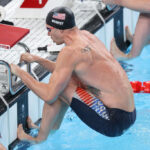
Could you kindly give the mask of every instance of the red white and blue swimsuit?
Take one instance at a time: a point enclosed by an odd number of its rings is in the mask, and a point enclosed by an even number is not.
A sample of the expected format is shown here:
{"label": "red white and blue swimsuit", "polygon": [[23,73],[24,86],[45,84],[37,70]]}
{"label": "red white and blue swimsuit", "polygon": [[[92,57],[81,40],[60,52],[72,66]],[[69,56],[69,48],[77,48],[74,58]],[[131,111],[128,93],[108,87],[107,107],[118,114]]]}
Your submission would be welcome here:
{"label": "red white and blue swimsuit", "polygon": [[134,112],[129,112],[116,108],[109,108],[103,104],[101,100],[95,97],[94,95],[87,91],[83,89],[78,87],[76,90],[72,99],[72,102],[70,106],[82,121],[86,124],[91,128],[100,133],[110,137],[119,136],[123,134],[125,130],[126,130],[135,122],[136,116],[136,110],[132,111]]}

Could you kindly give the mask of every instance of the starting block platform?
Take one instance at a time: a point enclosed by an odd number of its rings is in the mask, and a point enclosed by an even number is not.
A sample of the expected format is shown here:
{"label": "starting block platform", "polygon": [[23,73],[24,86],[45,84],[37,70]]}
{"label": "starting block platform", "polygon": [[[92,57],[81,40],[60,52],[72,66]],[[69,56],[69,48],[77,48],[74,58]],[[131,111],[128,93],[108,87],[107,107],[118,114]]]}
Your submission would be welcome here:
{"label": "starting block platform", "polygon": [[14,15],[12,16],[15,18],[45,18],[48,12],[52,9],[57,6],[60,6],[68,4],[71,2],[72,2],[72,0],[68,0],[68,3],[67,0],[24,0],[22,4],[17,8]]}
{"label": "starting block platform", "polygon": [[1,36],[0,37],[0,48],[8,49],[12,47],[24,37],[31,31],[28,29],[23,28],[19,27],[16,27],[8,25],[0,24],[0,35],[3,35]]}

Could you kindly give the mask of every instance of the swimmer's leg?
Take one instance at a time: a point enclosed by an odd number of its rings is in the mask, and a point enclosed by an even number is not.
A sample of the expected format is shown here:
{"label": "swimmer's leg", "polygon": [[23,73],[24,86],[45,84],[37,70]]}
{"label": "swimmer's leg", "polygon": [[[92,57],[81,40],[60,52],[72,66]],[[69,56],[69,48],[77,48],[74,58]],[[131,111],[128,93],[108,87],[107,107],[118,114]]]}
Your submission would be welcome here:
{"label": "swimmer's leg", "polygon": [[132,40],[133,40],[133,44],[131,50],[129,54],[126,54],[124,53],[118,48],[114,39],[111,42],[111,51],[110,51],[113,56],[117,59],[124,60],[133,58],[139,56],[144,46],[148,44],[150,41],[150,14],[147,14],[141,13],[136,26],[135,33]]}
{"label": "swimmer's leg", "polygon": [[129,54],[131,56],[129,57],[134,57],[139,56],[141,52],[145,45],[147,45],[150,41],[150,14],[147,14],[141,13],[138,20],[136,27],[134,36],[133,37],[133,43],[132,48]]}
{"label": "swimmer's leg", "polygon": [[67,111],[68,106],[63,101],[59,100],[56,101],[56,102],[50,105],[46,103],[44,105],[42,117],[42,119],[38,135],[37,137],[33,137],[25,133],[22,127],[22,125],[19,125],[18,128],[17,134],[19,139],[22,140],[32,141],[33,142],[38,143],[43,141],[46,140],[46,139],[51,131],[58,129],[62,121],[66,111]]}
{"label": "swimmer's leg", "polygon": [[[131,43],[133,43],[133,36],[128,26],[125,27],[126,40],[127,40]],[[147,44],[150,44],[150,40],[149,40]]]}
{"label": "swimmer's leg", "polygon": [[29,129],[39,129],[39,127],[35,124],[33,122],[29,116],[28,116],[27,120],[27,124]]}
{"label": "swimmer's leg", "polygon": [[71,103],[72,97],[75,90],[78,84],[78,83],[74,77],[72,77],[72,78],[65,89],[61,95],[58,100],[56,100],[53,104],[49,105],[50,104],[45,103],[43,108],[42,121],[40,127],[38,136],[34,138],[27,134],[23,131],[22,125],[19,125],[17,132],[18,138],[21,140],[26,140],[31,141],[37,143],[42,141],[46,139],[51,131],[55,130],[59,128],[61,123],[68,108],[68,107]]}

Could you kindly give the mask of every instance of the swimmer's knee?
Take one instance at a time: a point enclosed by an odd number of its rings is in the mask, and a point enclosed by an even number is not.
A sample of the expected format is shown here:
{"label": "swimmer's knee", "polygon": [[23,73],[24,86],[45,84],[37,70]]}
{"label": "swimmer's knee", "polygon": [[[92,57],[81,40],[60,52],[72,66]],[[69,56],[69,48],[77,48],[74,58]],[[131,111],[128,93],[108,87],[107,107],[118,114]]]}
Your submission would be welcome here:
{"label": "swimmer's knee", "polygon": [[65,107],[66,107],[70,105],[70,102],[62,96],[61,95],[58,99],[60,100],[64,108]]}

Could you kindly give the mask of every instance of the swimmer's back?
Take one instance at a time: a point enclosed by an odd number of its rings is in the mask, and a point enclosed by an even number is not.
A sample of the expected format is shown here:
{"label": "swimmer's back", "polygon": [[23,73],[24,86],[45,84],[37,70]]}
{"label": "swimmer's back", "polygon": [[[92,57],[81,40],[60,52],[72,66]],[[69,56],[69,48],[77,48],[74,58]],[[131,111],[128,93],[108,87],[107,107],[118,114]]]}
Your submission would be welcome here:
{"label": "swimmer's back", "polygon": [[111,108],[118,108],[123,109],[127,111],[133,111],[134,109],[134,105],[132,89],[126,74],[125,72],[120,65],[112,56],[107,50],[102,42],[95,36],[86,31],[81,31],[82,34],[78,37],[78,44],[75,43],[74,48],[74,54],[76,58],[77,56],[78,62],[75,67],[75,73],[80,80],[86,85],[92,87],[98,91],[98,97],[102,99],[103,103]]}

